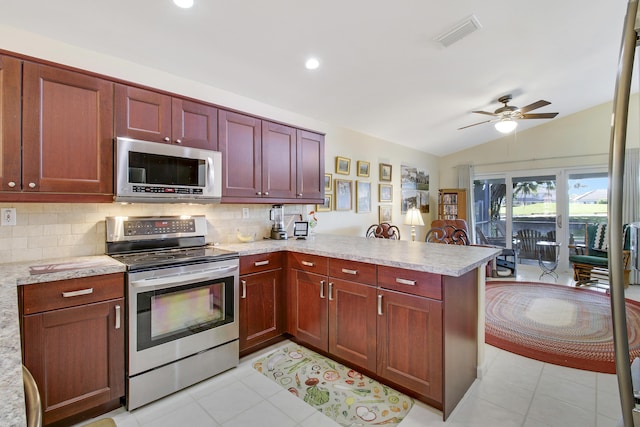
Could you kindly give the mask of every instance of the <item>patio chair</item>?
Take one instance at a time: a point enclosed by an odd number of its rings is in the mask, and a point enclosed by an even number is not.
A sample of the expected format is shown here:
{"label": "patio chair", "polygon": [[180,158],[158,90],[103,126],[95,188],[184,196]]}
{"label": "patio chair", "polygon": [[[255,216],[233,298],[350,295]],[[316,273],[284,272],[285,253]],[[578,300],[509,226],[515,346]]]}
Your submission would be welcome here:
{"label": "patio chair", "polygon": [[[598,224],[585,224],[585,243],[582,245],[571,245],[570,247],[574,253],[569,256],[569,261],[573,264],[576,286],[585,285],[596,283],[601,279],[608,281],[608,253],[607,249],[608,239],[606,233],[607,223],[602,223]],[[623,239],[623,262],[624,270],[623,279],[625,288],[629,285],[630,243],[630,234],[628,231],[628,226],[624,224],[623,229],[624,234]]]}
{"label": "patio chair", "polygon": [[538,260],[538,248],[536,243],[543,240],[547,240],[545,236],[540,232],[536,230],[530,229],[522,229],[517,232],[517,238],[519,241],[519,255],[520,259],[531,259]]}

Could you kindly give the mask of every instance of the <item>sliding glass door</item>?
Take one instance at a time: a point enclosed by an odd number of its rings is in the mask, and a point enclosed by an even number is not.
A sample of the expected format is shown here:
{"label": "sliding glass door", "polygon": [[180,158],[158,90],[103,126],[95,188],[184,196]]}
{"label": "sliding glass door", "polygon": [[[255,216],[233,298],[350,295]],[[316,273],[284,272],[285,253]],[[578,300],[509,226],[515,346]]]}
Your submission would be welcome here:
{"label": "sliding glass door", "polygon": [[556,257],[555,251],[556,247],[539,245],[540,242],[548,241],[556,242],[556,236],[560,234],[557,230],[557,203],[556,198],[557,181],[555,173],[547,175],[537,175],[517,176],[511,177],[512,197],[511,217],[514,242],[518,245],[520,262],[537,262],[540,256],[547,261],[555,261]]}
{"label": "sliding glass door", "polygon": [[590,169],[571,169],[494,174],[474,177],[473,203],[476,244],[489,244],[518,249],[521,263],[536,264],[540,254],[544,260],[555,259],[555,249],[551,246],[537,245],[543,241],[555,241],[561,244],[559,248],[559,271],[570,269],[568,258],[572,246],[584,243],[585,224],[607,221],[607,199],[608,177],[606,168],[594,168]]}

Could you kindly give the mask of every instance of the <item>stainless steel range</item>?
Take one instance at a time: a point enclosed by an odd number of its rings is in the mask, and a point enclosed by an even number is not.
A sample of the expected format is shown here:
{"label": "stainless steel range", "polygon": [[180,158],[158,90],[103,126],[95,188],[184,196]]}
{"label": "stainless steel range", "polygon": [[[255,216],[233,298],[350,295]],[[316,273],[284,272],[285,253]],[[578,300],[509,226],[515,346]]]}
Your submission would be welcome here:
{"label": "stainless steel range", "polygon": [[179,217],[106,217],[106,253],[126,265],[128,337],[127,342],[127,409],[134,409],[238,365],[239,353],[238,341],[239,333],[238,323],[239,307],[238,289],[239,259],[238,254],[205,245],[206,221],[205,216],[183,216]]}

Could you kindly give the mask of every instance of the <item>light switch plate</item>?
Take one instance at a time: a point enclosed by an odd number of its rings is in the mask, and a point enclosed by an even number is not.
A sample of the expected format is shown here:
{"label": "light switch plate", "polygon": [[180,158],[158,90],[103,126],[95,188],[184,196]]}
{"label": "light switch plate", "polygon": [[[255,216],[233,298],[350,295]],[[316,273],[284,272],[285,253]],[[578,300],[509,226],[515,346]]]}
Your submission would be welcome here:
{"label": "light switch plate", "polygon": [[1,210],[0,208],[1,220],[1,225],[4,226],[15,226],[16,224],[16,208],[2,208]]}

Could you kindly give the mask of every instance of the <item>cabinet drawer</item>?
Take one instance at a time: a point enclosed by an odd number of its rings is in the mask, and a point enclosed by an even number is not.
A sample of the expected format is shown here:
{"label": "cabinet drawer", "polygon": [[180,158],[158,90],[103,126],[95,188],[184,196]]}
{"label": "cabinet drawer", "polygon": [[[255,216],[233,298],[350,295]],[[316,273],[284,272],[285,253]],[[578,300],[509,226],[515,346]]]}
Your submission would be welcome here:
{"label": "cabinet drawer", "polygon": [[45,283],[32,284],[23,286],[23,314],[27,315],[57,309],[75,306],[124,297],[124,274],[109,274],[104,275],[56,281]]}
{"label": "cabinet drawer", "polygon": [[327,275],[328,271],[328,259],[325,257],[314,255],[299,253],[289,253],[289,267],[296,269],[315,273],[323,275]]}
{"label": "cabinet drawer", "polygon": [[240,275],[242,275],[282,268],[282,252],[275,252],[271,253],[244,256],[240,257]]}
{"label": "cabinet drawer", "polygon": [[378,266],[378,286],[384,288],[440,300],[442,299],[442,293],[441,276],[437,274],[416,271],[384,266]]}
{"label": "cabinet drawer", "polygon": [[329,261],[329,276],[333,278],[337,278],[366,284],[376,284],[376,265],[361,262],[331,258]]}

